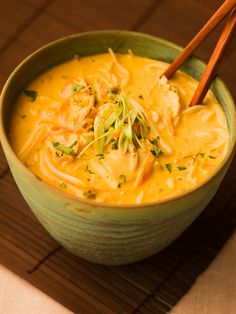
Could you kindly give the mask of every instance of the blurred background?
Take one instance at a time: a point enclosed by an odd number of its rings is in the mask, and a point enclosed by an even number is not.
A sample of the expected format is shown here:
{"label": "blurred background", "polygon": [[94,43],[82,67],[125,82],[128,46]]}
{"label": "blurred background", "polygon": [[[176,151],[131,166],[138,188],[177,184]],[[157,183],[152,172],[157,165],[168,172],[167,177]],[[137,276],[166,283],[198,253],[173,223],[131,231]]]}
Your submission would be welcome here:
{"label": "blurred background", "polygon": [[[1,16],[0,23],[0,30],[1,34],[0,41],[0,66],[1,70],[0,77],[0,82],[1,86],[11,71],[23,58],[36,49],[45,44],[53,40],[70,34],[92,30],[111,29],[124,29],[148,33],[173,41],[178,44],[184,46],[200,28],[220,5],[224,1],[220,0],[190,0],[186,1],[182,0],[123,0],[118,1],[102,0],[24,0],[20,1],[14,0],[0,0],[0,7]],[[219,72],[233,93],[234,74],[236,51],[235,39],[229,49]],[[221,28],[220,26],[199,49],[196,54],[204,60],[207,61]]]}
{"label": "blurred background", "polygon": [[[0,146],[0,263],[8,268],[75,312],[84,313],[163,313],[171,309],[186,292],[196,279],[216,256],[235,228],[235,206],[236,202],[235,187],[236,160],[235,159],[218,193],[204,212],[190,228],[172,245],[162,252],[144,261],[128,266],[114,268],[90,264],[65,251],[48,235],[36,220],[17,189],[11,175]],[[102,0],[0,0],[0,89],[15,66],[32,52],[51,41],[67,35],[93,30],[116,29],[137,31],[155,35],[185,46],[194,35],[221,4],[222,0],[123,0],[116,1]],[[218,72],[236,99],[235,77],[236,61],[236,40],[235,37],[226,54]],[[198,50],[195,54],[207,62],[223,25],[217,28],[214,32]]]}

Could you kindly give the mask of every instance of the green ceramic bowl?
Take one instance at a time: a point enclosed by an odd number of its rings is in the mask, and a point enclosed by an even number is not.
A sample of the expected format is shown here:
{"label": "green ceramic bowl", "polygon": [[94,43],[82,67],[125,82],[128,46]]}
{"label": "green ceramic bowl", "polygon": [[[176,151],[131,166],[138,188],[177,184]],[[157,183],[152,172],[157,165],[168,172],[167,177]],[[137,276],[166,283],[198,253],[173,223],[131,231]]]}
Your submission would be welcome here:
{"label": "green ceramic bowl", "polygon": [[[99,31],[70,36],[54,42],[42,48],[31,55],[22,62],[11,75],[5,85],[1,94],[0,131],[2,145],[11,170],[17,184],[25,199],[41,223],[56,240],[67,249],[77,255],[92,262],[111,265],[117,265],[131,263],[152,255],[164,248],[177,238],[194,220],[203,210],[215,194],[221,182],[232,159],[236,137],[236,119],[234,102],[223,82],[219,79],[215,79],[212,89],[225,111],[230,132],[230,143],[226,158],[212,176],[199,186],[180,197],[171,198],[166,201],[151,203],[146,205],[120,206],[96,203],[71,196],[43,182],[26,168],[16,156],[9,143],[8,137],[9,113],[20,91],[35,77],[52,66],[71,58],[76,54],[84,56],[107,52],[109,46],[116,52],[126,53],[129,48],[137,55],[171,62],[179,53],[182,49],[174,44],[158,38],[143,34],[124,31]],[[206,65],[195,58],[190,58],[181,69],[199,80]]]}

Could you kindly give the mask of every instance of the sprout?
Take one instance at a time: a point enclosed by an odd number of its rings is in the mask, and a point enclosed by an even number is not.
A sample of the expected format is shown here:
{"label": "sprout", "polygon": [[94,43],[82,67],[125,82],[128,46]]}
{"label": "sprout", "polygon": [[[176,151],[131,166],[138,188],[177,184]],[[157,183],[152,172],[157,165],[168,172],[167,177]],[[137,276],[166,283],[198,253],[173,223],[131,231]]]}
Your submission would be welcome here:
{"label": "sprout", "polygon": [[[121,89],[118,95],[116,93],[115,104],[109,101],[100,106],[98,115],[94,118],[93,134],[94,132],[94,140],[90,141],[81,151],[78,156],[79,157],[92,145],[94,145],[96,154],[97,155],[103,154],[108,145],[112,143],[112,149],[116,148],[123,153],[126,153],[130,144],[135,145],[133,146],[144,148],[145,143],[149,143],[150,131],[150,127],[147,122],[147,116],[143,108],[139,104],[138,102],[132,99],[128,100],[126,93]],[[151,142],[153,146],[151,152],[157,157],[163,152],[157,146],[157,142]]]}
{"label": "sprout", "polygon": [[102,137],[104,135],[105,131],[104,125],[102,120],[99,115],[95,117],[94,124],[94,135],[95,141],[96,139],[95,146],[96,154],[100,154],[103,153],[105,144],[105,139],[106,138]]}

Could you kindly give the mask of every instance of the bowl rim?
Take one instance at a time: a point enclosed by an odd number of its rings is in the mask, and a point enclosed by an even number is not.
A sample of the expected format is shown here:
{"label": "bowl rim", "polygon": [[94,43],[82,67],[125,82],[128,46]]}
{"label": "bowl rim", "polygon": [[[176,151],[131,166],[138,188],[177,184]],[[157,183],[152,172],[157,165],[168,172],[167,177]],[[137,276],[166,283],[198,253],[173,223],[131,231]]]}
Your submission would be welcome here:
{"label": "bowl rim", "polygon": [[[9,86],[10,86],[12,80],[20,68],[22,68],[30,60],[37,57],[41,52],[66,41],[76,38],[82,38],[86,36],[94,36],[104,34],[116,34],[127,35],[133,37],[137,37],[162,43],[179,51],[183,50],[183,47],[172,42],[161,38],[160,37],[140,32],[123,30],[99,30],[97,31],[91,31],[78,33],[66,36],[50,42],[30,54],[20,62],[16,68],[12,71],[4,85],[0,97],[0,139],[3,149],[7,151],[14,163],[25,172],[29,176],[41,186],[65,198],[82,203],[86,206],[86,205],[98,208],[121,209],[129,209],[155,208],[161,205],[166,205],[175,201],[180,200],[199,190],[216,177],[218,173],[222,170],[233,155],[236,149],[236,110],[233,98],[227,87],[221,79],[217,76],[213,82],[217,82],[223,89],[229,100],[232,105],[234,123],[231,131],[233,140],[229,144],[226,155],[220,164],[216,168],[212,174],[200,183],[183,193],[168,197],[163,199],[150,202],[140,203],[142,204],[128,203],[117,204],[111,203],[99,202],[95,200],[88,200],[61,190],[44,181],[26,167],[18,157],[11,146],[4,126],[3,115],[3,108],[4,98]],[[194,55],[191,57],[195,61],[204,66],[207,64]]]}

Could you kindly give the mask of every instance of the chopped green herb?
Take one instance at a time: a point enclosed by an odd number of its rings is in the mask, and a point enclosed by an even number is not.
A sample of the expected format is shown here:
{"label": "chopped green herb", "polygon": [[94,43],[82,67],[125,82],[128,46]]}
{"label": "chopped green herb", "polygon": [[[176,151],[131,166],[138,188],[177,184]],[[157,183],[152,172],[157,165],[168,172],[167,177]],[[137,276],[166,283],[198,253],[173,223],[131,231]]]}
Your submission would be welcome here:
{"label": "chopped green herb", "polygon": [[165,168],[161,165],[159,165],[160,171],[163,171],[164,169]]}
{"label": "chopped green herb", "polygon": [[138,98],[144,100],[144,99],[143,95],[139,95]]}
{"label": "chopped green herb", "polygon": [[121,174],[119,177],[120,181],[120,183],[125,183],[127,179],[125,175]]}
{"label": "chopped green herb", "polygon": [[72,87],[72,92],[75,93],[79,92],[83,87],[82,85],[78,84],[73,86]]}
{"label": "chopped green herb", "polygon": [[157,145],[160,138],[158,135],[154,140],[150,141],[153,145]]}
{"label": "chopped green herb", "polygon": [[199,156],[202,158],[204,158],[205,154],[203,153],[199,153]]}
{"label": "chopped green herb", "polygon": [[[148,140],[151,131],[142,108],[135,104],[129,102],[127,95],[124,90],[120,89],[120,95],[114,96],[116,105],[113,110],[105,105],[99,113],[94,120],[94,124],[90,129],[94,134],[94,139],[88,142],[88,143],[81,151],[78,156],[78,158],[92,145],[94,146],[97,156],[100,156],[99,160],[104,158],[103,154],[108,144],[113,149],[117,149],[123,153],[126,153],[130,144],[137,148],[139,147],[144,148],[145,144]],[[158,156],[163,153],[157,144],[159,137],[149,142],[152,144],[151,151],[154,156]],[[108,103],[110,103],[112,99],[113,99],[111,94]]]}
{"label": "chopped green herb", "polygon": [[211,155],[208,155],[208,157],[212,159],[216,159],[216,157]]}
{"label": "chopped green herb", "polygon": [[53,147],[56,149],[61,151],[63,153],[61,154],[60,155],[57,151],[56,153],[56,156],[59,157],[63,156],[63,154],[65,154],[70,155],[74,157],[78,156],[77,155],[74,151],[73,148],[77,143],[77,141],[76,141],[73,143],[68,147],[64,145],[59,142],[52,142]]}
{"label": "chopped green herb", "polygon": [[85,198],[90,199],[96,199],[96,193],[95,193],[90,190],[86,191],[85,190],[83,194]]}
{"label": "chopped green herb", "polygon": [[64,152],[59,152],[61,153],[57,152],[55,153],[58,158],[62,157],[64,154]]}
{"label": "chopped green herb", "polygon": [[118,87],[113,87],[109,88],[108,92],[113,94],[117,94],[120,93],[120,88]]}
{"label": "chopped green herb", "polygon": [[124,176],[123,174],[119,176],[119,178],[120,182],[119,182],[117,187],[120,188],[121,188],[122,184],[124,184],[125,183],[127,179],[125,175]]}
{"label": "chopped green herb", "polygon": [[38,95],[36,91],[32,90],[24,90],[24,94],[28,97],[29,97],[32,102],[35,101]]}
{"label": "chopped green herb", "polygon": [[186,170],[186,167],[184,166],[178,166],[177,168],[181,171]]}
{"label": "chopped green herb", "polygon": [[118,100],[113,98],[112,101],[113,104],[115,104],[119,103]]}
{"label": "chopped green herb", "polygon": [[104,154],[99,154],[95,155],[97,156],[99,160],[105,159],[104,158]]}
{"label": "chopped green herb", "polygon": [[156,157],[157,157],[163,154],[162,150],[157,146],[159,139],[160,139],[158,135],[154,140],[150,141],[152,145],[153,145],[151,150],[149,151]]}
{"label": "chopped green herb", "polygon": [[67,188],[67,184],[63,182],[59,185],[61,188]]}
{"label": "chopped green herb", "polygon": [[85,171],[86,171],[91,174],[94,174],[94,172],[89,169],[88,165],[86,165]]}
{"label": "chopped green herb", "polygon": [[157,157],[161,155],[162,154],[163,154],[162,150],[158,147],[157,146],[153,146],[153,149],[149,151],[156,157]]}
{"label": "chopped green herb", "polygon": [[167,163],[166,165],[165,163],[165,166],[170,173],[172,172],[172,164],[171,163]]}

